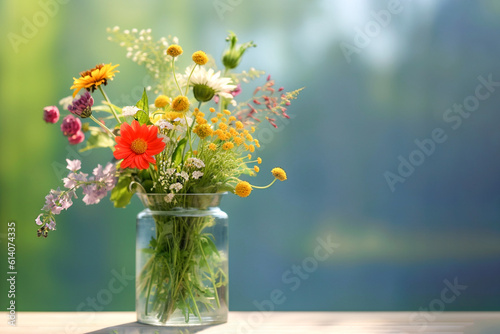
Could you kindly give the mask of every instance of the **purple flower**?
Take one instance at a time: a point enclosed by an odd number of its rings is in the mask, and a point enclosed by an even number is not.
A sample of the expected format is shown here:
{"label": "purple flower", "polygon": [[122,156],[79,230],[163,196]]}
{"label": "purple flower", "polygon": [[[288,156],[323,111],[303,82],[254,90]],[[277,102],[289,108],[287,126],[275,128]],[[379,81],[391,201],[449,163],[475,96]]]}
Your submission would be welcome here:
{"label": "purple flower", "polygon": [[72,136],[78,133],[81,129],[81,121],[77,118],[72,115],[67,115],[63,120],[61,126],[61,130],[65,136]]}
{"label": "purple flower", "polygon": [[55,106],[48,106],[44,108],[44,113],[43,118],[45,122],[54,124],[55,123],[59,120],[60,114],[60,113],[57,107]]}
{"label": "purple flower", "polygon": [[65,210],[69,208],[73,203],[71,198],[75,192],[67,192],[63,193],[59,188],[56,190],[51,190],[49,194],[45,197],[46,201],[45,206],[41,209],[50,212],[54,214],[59,214],[63,209]]}
{"label": "purple flower", "polygon": [[116,167],[113,163],[108,163],[104,169],[100,164],[93,171],[94,177],[91,177],[90,180],[95,181],[91,184],[83,186],[83,194],[85,194],[84,198],[82,199],[87,205],[99,203],[101,199],[105,197],[108,191],[112,190],[116,184],[117,180],[115,176]]}
{"label": "purple flower", "polygon": [[91,95],[88,91],[84,91],[86,92],[80,97],[74,100],[73,100],[72,104],[68,105],[68,110],[72,113],[82,118],[86,118],[90,117],[92,113],[91,108],[94,103],[94,100]]}
{"label": "purple flower", "polygon": [[80,143],[84,141],[85,137],[83,131],[79,130],[78,132],[73,135],[69,136],[68,135],[68,140],[71,145],[75,145]]}
{"label": "purple flower", "polygon": [[40,214],[36,219],[35,221],[37,225],[41,225],[44,223],[41,221],[41,217],[44,215],[42,214]]}
{"label": "purple flower", "polygon": [[234,97],[235,97],[240,94],[242,90],[241,88],[241,84],[238,84],[235,89],[234,89],[229,93]]}
{"label": "purple flower", "polygon": [[67,165],[67,169],[73,172],[75,172],[81,169],[81,161],[77,159],[73,160],[66,159]]}

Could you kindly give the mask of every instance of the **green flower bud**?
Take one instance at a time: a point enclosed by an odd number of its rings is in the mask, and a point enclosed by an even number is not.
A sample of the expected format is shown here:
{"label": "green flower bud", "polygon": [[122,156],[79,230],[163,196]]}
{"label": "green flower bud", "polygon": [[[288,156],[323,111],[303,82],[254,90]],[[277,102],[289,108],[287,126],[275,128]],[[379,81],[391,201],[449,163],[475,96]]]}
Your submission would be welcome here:
{"label": "green flower bud", "polygon": [[244,53],[248,48],[257,46],[252,41],[245,43],[241,45],[236,45],[237,40],[237,36],[231,31],[226,39],[229,43],[229,49],[225,51],[222,57],[222,62],[226,69],[232,69],[236,68],[239,64]]}

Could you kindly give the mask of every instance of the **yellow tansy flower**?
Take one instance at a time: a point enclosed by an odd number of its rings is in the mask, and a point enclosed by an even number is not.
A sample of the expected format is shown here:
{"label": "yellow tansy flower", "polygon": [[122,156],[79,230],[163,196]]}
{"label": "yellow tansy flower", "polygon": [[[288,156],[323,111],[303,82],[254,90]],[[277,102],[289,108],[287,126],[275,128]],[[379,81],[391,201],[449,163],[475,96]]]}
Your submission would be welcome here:
{"label": "yellow tansy flower", "polygon": [[214,117],[212,118],[211,119],[212,124],[213,123],[217,123],[218,122],[218,118]]}
{"label": "yellow tansy flower", "polygon": [[235,130],[232,126],[231,128],[230,126],[229,131],[232,136],[238,136],[239,134],[236,129]]}
{"label": "yellow tansy flower", "polygon": [[257,159],[257,163],[260,164],[262,163],[262,160],[259,156]]}
{"label": "yellow tansy flower", "polygon": [[224,111],[223,109],[224,114],[229,115],[231,115],[231,112],[229,110],[225,109]]}
{"label": "yellow tansy flower", "polygon": [[199,124],[203,124],[207,123],[206,119],[205,119],[202,117],[197,116],[196,118],[196,122]]}
{"label": "yellow tansy flower", "polygon": [[234,148],[234,144],[231,142],[227,142],[223,144],[222,148],[225,150],[229,150],[233,148]]}
{"label": "yellow tansy flower", "polygon": [[237,121],[235,124],[236,128],[239,129],[243,129],[244,127],[243,123],[241,121]]}
{"label": "yellow tansy flower", "polygon": [[211,151],[215,151],[217,147],[217,145],[213,143],[210,143],[208,147],[208,149],[213,150]]}
{"label": "yellow tansy flower", "polygon": [[233,139],[237,146],[238,144],[238,146],[241,145],[243,143],[243,139],[240,137],[234,137],[234,139]]}
{"label": "yellow tansy flower", "polygon": [[228,125],[224,123],[220,123],[219,126],[220,129],[225,130],[228,128]]}
{"label": "yellow tansy flower", "polygon": [[260,170],[261,169],[257,166],[253,166],[255,167],[253,168],[256,173],[258,173]]}
{"label": "yellow tansy flower", "polygon": [[229,121],[233,122],[231,121],[236,121],[236,117],[232,116],[229,117]]}
{"label": "yellow tansy flower", "polygon": [[248,145],[248,150],[253,153],[255,150],[255,149],[254,145]]}
{"label": "yellow tansy flower", "polygon": [[210,109],[209,107],[209,111],[212,113],[215,112],[215,109],[211,107]]}

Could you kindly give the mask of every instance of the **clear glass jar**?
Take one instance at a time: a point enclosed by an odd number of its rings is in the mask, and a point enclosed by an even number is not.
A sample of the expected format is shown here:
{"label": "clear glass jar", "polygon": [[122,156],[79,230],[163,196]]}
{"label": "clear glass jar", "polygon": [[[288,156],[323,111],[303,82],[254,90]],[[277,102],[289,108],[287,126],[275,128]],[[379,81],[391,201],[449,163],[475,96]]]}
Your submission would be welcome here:
{"label": "clear glass jar", "polygon": [[182,194],[171,197],[164,194],[142,194],[138,194],[146,209],[137,215],[136,256],[136,304],[137,320],[142,323],[161,326],[183,326],[216,324],[226,322],[228,313],[228,215],[218,207],[223,194]]}

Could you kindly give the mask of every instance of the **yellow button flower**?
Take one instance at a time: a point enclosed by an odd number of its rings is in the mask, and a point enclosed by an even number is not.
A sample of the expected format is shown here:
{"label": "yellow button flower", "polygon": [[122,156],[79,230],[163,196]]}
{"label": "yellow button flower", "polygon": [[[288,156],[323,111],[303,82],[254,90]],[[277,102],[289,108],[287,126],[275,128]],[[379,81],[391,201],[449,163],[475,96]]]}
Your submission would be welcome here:
{"label": "yellow button flower", "polygon": [[170,99],[166,96],[165,95],[161,95],[157,97],[154,103],[156,108],[162,108],[166,106],[170,103]]}
{"label": "yellow button flower", "polygon": [[213,130],[211,129],[210,125],[206,124],[198,124],[193,130],[194,133],[198,135],[201,139],[203,139],[213,134]]}
{"label": "yellow button flower", "polygon": [[250,194],[252,190],[252,187],[248,182],[244,181],[240,181],[236,186],[234,191],[236,195],[240,196],[241,197],[248,197]]}
{"label": "yellow button flower", "polygon": [[281,181],[283,181],[287,179],[287,177],[286,173],[282,168],[276,167],[277,168],[273,168],[271,172],[275,178]]}
{"label": "yellow button flower", "polygon": [[175,98],[174,99],[171,104],[171,109],[175,111],[182,112],[187,111],[189,107],[190,104],[188,98],[185,96],[180,95]]}
{"label": "yellow button flower", "polygon": [[182,54],[183,53],[183,49],[178,45],[172,44],[174,45],[170,45],[167,50],[167,54],[173,57],[176,57]]}
{"label": "yellow button flower", "polygon": [[204,51],[197,51],[195,52],[194,52],[192,56],[192,60],[197,64],[200,65],[204,65],[208,62],[208,58]]}

